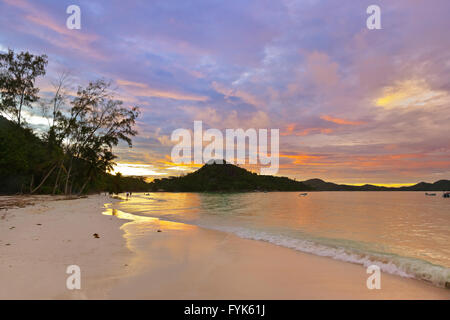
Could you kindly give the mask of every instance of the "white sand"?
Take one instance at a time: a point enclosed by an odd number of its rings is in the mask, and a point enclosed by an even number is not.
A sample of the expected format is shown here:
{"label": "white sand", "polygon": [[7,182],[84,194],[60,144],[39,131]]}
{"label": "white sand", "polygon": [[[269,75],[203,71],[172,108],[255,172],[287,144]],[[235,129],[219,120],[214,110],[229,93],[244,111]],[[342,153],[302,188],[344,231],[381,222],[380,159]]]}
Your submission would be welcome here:
{"label": "white sand", "polygon": [[[102,209],[106,201],[112,202],[109,197],[95,196],[87,199],[37,202],[34,206],[0,212],[0,299],[38,299],[107,298],[106,293],[114,284],[116,280],[126,274],[126,261],[132,257],[132,253],[124,246],[123,232],[119,229],[123,222],[118,219],[101,215]],[[82,290],[67,290],[66,285],[67,274],[66,270],[69,265],[80,265],[82,276]],[[99,234],[100,238],[93,238],[94,233]]]}
{"label": "white sand", "polygon": [[[242,239],[230,234],[207,230],[179,223],[165,222],[157,219],[139,218],[115,210],[116,217],[101,214],[105,202],[112,202],[106,196],[93,196],[88,199],[61,201],[45,201],[29,207],[0,212],[0,299],[179,299],[450,299],[450,290],[440,289],[419,281],[382,273],[381,290],[367,290],[366,285],[367,276],[365,267],[298,252],[267,243]],[[66,267],[72,264],[80,265],[82,274],[82,289],[70,291],[66,287]],[[93,238],[93,233],[99,233],[100,239]],[[125,220],[119,217],[135,220]]]}

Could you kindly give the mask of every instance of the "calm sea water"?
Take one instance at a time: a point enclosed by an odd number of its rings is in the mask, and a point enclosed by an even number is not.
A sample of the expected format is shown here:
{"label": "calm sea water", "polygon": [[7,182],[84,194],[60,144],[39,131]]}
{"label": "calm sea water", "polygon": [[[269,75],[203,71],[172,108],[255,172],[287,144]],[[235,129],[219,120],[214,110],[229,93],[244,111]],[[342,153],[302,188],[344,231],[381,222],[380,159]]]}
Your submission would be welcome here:
{"label": "calm sea water", "polygon": [[313,192],[304,197],[294,192],[271,192],[267,193],[202,194],[198,193],[167,193],[133,194],[131,200],[120,203],[120,210],[134,214],[160,218],[164,220],[181,222],[206,228],[234,233],[239,237],[263,241],[300,251],[365,265],[378,264],[383,271],[407,277],[412,277],[431,282],[438,286],[445,286],[445,282],[450,282],[450,199],[443,198],[439,192],[435,197],[425,196],[424,192]]}

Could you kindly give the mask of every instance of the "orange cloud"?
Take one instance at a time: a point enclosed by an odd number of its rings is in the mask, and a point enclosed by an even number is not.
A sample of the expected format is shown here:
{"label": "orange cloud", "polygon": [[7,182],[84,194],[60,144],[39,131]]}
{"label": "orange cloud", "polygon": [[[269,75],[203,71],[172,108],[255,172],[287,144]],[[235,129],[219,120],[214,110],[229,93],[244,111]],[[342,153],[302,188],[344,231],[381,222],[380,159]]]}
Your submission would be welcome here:
{"label": "orange cloud", "polygon": [[294,130],[296,126],[296,124],[288,124],[285,130],[286,131],[281,132],[280,135],[283,136],[287,136],[293,134]]}
{"label": "orange cloud", "polygon": [[311,134],[317,133],[328,134],[332,133],[334,130],[330,128],[323,128],[317,127],[300,129],[296,131],[296,124],[288,124],[285,130],[280,133],[281,136],[288,136],[292,135],[299,136],[305,136]]}
{"label": "orange cloud", "polygon": [[305,136],[311,134],[317,133],[328,134],[333,132],[334,130],[330,128],[308,128],[306,129],[305,129],[295,133],[296,136]]}
{"label": "orange cloud", "polygon": [[345,125],[352,125],[356,126],[359,125],[366,124],[366,122],[360,121],[353,121],[339,118],[328,116],[330,115],[322,115],[320,118],[326,121],[338,124]]}
{"label": "orange cloud", "polygon": [[362,170],[375,168],[380,169],[399,171],[434,168],[434,169],[441,168],[448,168],[450,165],[450,161],[444,158],[441,159],[437,158],[431,158],[429,155],[421,153],[406,153],[404,154],[369,155],[352,156],[350,155],[345,159],[339,159],[334,163],[341,167],[349,167]]}
{"label": "orange cloud", "polygon": [[303,164],[309,161],[310,160],[315,160],[323,158],[322,156],[311,155],[305,154],[298,154],[294,155],[280,154],[280,157],[283,158],[287,158],[295,160],[291,163],[294,164]]}
{"label": "orange cloud", "polygon": [[446,91],[433,89],[423,80],[411,79],[404,81],[398,82],[391,86],[384,88],[381,96],[375,100],[375,105],[387,109],[402,107],[428,107],[448,103],[450,97]]}
{"label": "orange cloud", "polygon": [[190,163],[174,163],[169,155],[165,155],[164,159],[162,159],[159,161],[158,162],[165,166],[176,167],[182,167],[189,168],[193,170],[196,168],[199,168],[203,166],[202,164]]}

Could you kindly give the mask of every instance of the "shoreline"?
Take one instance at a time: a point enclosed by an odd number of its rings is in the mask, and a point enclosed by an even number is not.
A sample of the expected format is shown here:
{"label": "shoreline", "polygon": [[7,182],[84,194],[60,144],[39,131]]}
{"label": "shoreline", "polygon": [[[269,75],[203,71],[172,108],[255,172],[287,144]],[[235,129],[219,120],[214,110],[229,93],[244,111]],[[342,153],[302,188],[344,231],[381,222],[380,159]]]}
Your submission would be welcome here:
{"label": "shoreline", "polygon": [[[154,218],[131,215],[118,210],[120,206],[114,198],[97,195],[83,199],[56,201],[43,200],[24,208],[8,210],[4,219],[0,220],[0,299],[450,299],[450,291],[435,287],[422,281],[382,273],[381,290],[368,290],[366,286],[367,274],[363,266],[301,252],[260,241],[244,239],[232,234]],[[67,290],[66,285],[66,267],[72,264],[79,264],[82,275],[82,290]],[[2,209],[0,218],[6,213]],[[99,235],[98,239],[94,237],[94,233]]]}
{"label": "shoreline", "polygon": [[[107,293],[117,280],[125,275],[125,264],[133,255],[124,247],[123,234],[119,227],[125,222],[100,215],[104,203],[116,201],[105,196],[91,196],[87,198],[62,200],[57,197],[35,196],[34,205],[18,208],[0,211],[0,299],[107,299]],[[66,281],[69,276],[66,272],[69,265],[80,265],[82,279],[81,290],[67,290]],[[93,237],[94,232],[98,234],[99,238]]]}

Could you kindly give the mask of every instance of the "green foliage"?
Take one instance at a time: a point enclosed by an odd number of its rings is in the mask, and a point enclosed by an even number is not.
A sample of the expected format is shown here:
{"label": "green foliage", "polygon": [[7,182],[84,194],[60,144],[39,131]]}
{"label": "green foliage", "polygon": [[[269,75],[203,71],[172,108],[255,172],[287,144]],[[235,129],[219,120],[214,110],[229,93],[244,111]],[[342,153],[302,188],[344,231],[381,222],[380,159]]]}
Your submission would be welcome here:
{"label": "green foliage", "polygon": [[[25,193],[29,193],[32,181],[34,181],[34,186],[45,177],[54,162],[55,157],[61,157],[62,148],[49,145],[47,141],[36,136],[31,129],[21,127],[14,123],[0,116],[0,194]],[[115,175],[111,175],[105,171],[100,171],[86,186],[84,192],[105,192],[116,193],[128,191],[141,192],[149,191],[149,184],[145,181],[143,177],[124,177],[119,174]],[[37,192],[43,194],[52,194],[57,175],[57,170],[54,170],[49,177]],[[90,166],[90,164],[79,159],[72,162],[73,172],[81,172]],[[78,178],[74,178],[72,182],[72,190],[79,190],[83,185],[87,175],[79,175]],[[58,188],[56,194],[64,193],[62,188]]]}
{"label": "green foliage", "polygon": [[29,192],[29,187],[32,179],[38,179],[41,172],[45,169],[50,160],[48,151],[44,142],[39,139],[30,129],[21,127],[14,123],[0,116],[0,193],[21,192]]}
{"label": "green foliage", "polygon": [[285,177],[280,177],[260,175],[253,173],[234,165],[223,162],[223,164],[219,164],[215,162],[206,165],[194,172],[182,177],[175,177],[159,179],[154,180],[150,185],[152,191],[160,191],[201,192],[210,192],[223,191],[227,192],[250,191],[300,191],[309,190],[313,189],[308,187],[303,184]]}
{"label": "green foliage", "polygon": [[149,183],[146,182],[144,177],[128,177],[130,176],[124,177],[120,173],[113,175],[107,174],[103,175],[101,179],[99,179],[99,191],[107,191],[110,193],[118,193],[131,191],[134,192],[147,192],[150,190]]}
{"label": "green foliage", "polygon": [[32,107],[32,103],[36,102],[39,98],[38,95],[39,89],[34,86],[35,81],[38,76],[45,75],[45,67],[48,63],[46,55],[35,56],[27,52],[22,52],[16,55],[13,50],[8,50],[8,52],[0,55],[0,111],[11,116],[20,126],[21,124],[21,113],[24,106]]}
{"label": "green foliage", "polygon": [[129,177],[113,176],[107,173],[113,168],[115,156],[112,149],[122,140],[132,147],[132,139],[137,133],[133,128],[140,111],[137,107],[125,108],[122,102],[114,99],[114,93],[109,89],[110,84],[103,80],[92,81],[85,87],[79,87],[76,95],[63,111],[63,107],[68,98],[65,94],[64,82],[67,78],[67,74],[63,74],[55,88],[54,98],[47,102],[41,102],[42,111],[52,110],[49,130],[40,138],[21,121],[22,107],[26,106],[30,108],[39,100],[39,89],[34,86],[35,79],[44,74],[47,63],[47,56],[35,56],[27,52],[16,54],[10,49],[8,53],[0,54],[0,112],[10,117],[12,121],[0,116],[0,193],[30,192],[76,194],[94,191],[106,191],[117,192],[123,190],[133,191],[137,189],[146,191],[147,183],[141,179]]}
{"label": "green foliage", "polygon": [[[69,162],[66,177],[64,192],[69,194],[69,179],[84,182],[77,189],[79,193],[83,192],[90,182],[102,173],[110,171],[113,167],[115,156],[112,152],[112,148],[118,144],[120,140],[125,141],[131,148],[132,144],[131,138],[138,133],[133,129],[136,118],[140,115],[137,106],[130,109],[122,107],[122,101],[112,99],[113,95],[109,90],[109,84],[102,79],[91,83],[85,88],[79,87],[76,97],[71,102],[72,106],[68,115],[57,111],[55,120],[56,124],[53,128],[56,140],[64,142],[65,155]],[[83,164],[81,168],[76,162]]]}

